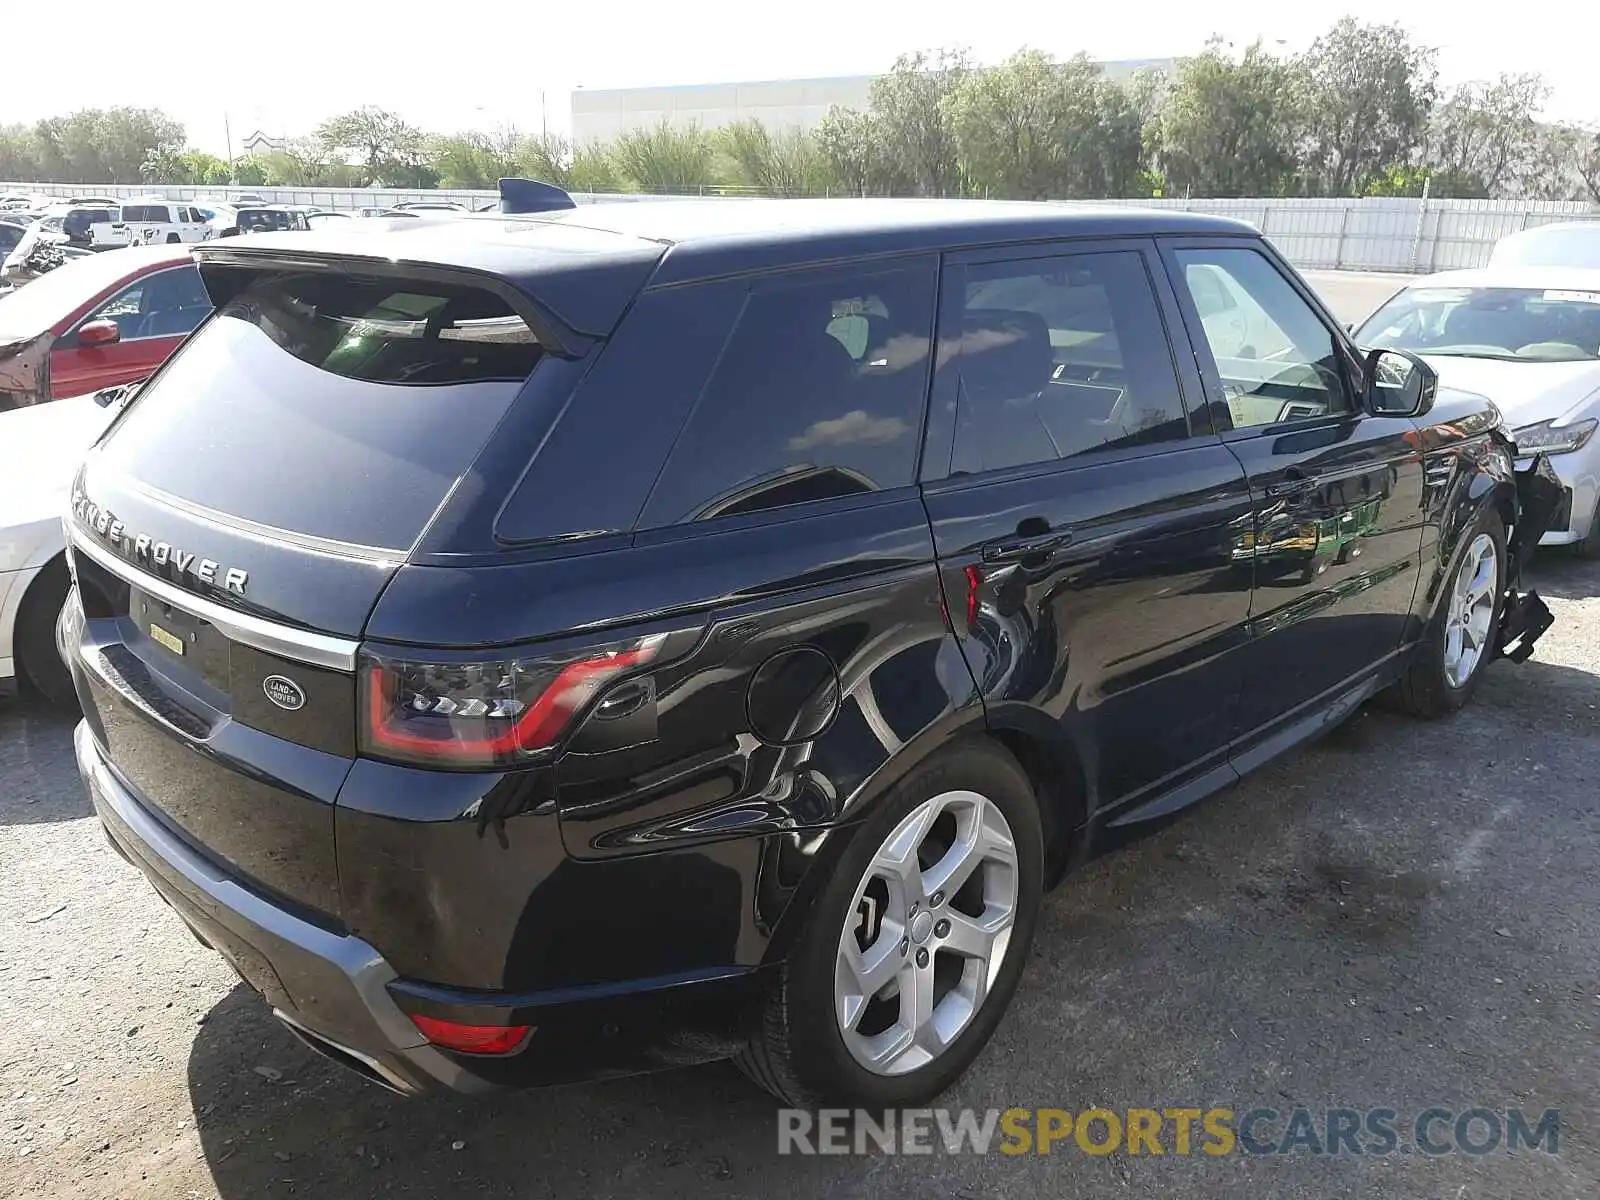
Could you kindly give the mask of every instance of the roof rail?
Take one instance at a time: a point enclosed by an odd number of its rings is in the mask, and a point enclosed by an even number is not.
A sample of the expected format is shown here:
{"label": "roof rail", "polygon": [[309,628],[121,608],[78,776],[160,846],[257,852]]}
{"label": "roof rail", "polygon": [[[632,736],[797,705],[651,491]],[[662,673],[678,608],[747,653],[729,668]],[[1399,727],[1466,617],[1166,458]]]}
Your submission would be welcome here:
{"label": "roof rail", "polygon": [[518,214],[556,211],[575,208],[576,204],[566,191],[553,185],[525,178],[508,177],[499,179],[500,211],[506,214]]}

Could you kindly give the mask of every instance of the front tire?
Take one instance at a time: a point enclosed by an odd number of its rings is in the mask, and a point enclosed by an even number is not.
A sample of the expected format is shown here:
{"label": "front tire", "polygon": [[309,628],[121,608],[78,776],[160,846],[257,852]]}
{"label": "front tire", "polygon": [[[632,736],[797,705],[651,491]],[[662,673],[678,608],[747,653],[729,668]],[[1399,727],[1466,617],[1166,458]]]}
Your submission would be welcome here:
{"label": "front tire", "polygon": [[817,899],[751,1041],[736,1061],[747,1076],[785,1103],[802,1108],[835,1102],[881,1108],[918,1104],[942,1092],[966,1071],[993,1033],[1014,994],[1033,934],[1042,890],[1043,854],[1040,816],[1031,783],[1014,758],[999,745],[982,738],[946,747],[911,772],[856,832]]}
{"label": "front tire", "polygon": [[55,626],[68,592],[70,577],[64,559],[58,557],[46,565],[33,580],[19,610],[15,632],[16,654],[20,670],[35,690],[54,706],[71,712],[79,707],[71,675],[56,646]]}
{"label": "front tire", "polygon": [[1483,671],[1497,653],[1505,584],[1506,550],[1504,525],[1498,515],[1490,510],[1464,537],[1465,548],[1455,567],[1435,615],[1404,676],[1392,688],[1396,707],[1418,717],[1435,718],[1456,712],[1471,699]]}

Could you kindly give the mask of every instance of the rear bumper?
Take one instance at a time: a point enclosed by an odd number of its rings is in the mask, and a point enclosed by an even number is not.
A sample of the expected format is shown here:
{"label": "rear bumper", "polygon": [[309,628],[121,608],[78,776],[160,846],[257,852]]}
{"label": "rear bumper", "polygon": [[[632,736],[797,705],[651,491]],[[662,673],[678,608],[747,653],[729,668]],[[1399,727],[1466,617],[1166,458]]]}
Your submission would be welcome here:
{"label": "rear bumper", "polygon": [[[74,734],[78,764],[97,813],[115,849],[142,872],[203,943],[218,951],[294,1033],[314,1049],[384,1086],[406,1094],[443,1090],[466,1093],[613,1076],[726,1057],[735,1051],[758,1010],[767,978],[761,970],[743,969],[515,996],[467,992],[401,980],[383,954],[362,939],[309,921],[242,885],[170,830],[111,770],[85,722]],[[510,1056],[476,1056],[444,1051],[428,1044],[407,1015],[408,1011],[487,1024],[524,1022],[535,1027],[520,1051]]]}
{"label": "rear bumper", "polygon": [[233,880],[171,832],[112,773],[96,745],[87,723],[80,722],[74,735],[78,765],[95,808],[115,849],[140,869],[197,936],[227,959],[240,976],[299,1031],[323,1039],[369,1069],[375,1080],[403,1092],[421,1092],[439,1085],[474,1091],[463,1071],[427,1043],[386,990],[396,975],[376,950],[355,937],[335,933],[279,908]]}

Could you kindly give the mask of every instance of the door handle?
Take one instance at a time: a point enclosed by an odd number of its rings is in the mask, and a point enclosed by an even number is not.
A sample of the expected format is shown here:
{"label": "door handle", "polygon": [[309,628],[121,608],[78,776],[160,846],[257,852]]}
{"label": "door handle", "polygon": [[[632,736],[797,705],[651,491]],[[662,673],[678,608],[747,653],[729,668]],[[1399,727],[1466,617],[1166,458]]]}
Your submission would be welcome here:
{"label": "door handle", "polygon": [[980,549],[982,560],[987,563],[1002,563],[1049,557],[1069,544],[1072,539],[1069,531],[1056,531],[1041,534],[1003,539],[983,544]]}

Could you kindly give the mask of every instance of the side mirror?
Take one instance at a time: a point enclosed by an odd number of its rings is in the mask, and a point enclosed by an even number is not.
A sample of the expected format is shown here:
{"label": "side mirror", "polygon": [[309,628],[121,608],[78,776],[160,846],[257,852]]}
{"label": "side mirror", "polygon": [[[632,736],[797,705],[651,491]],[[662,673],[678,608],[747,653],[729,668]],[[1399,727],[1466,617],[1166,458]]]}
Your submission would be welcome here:
{"label": "side mirror", "polygon": [[1419,417],[1428,413],[1434,405],[1438,386],[1438,374],[1419,357],[1407,351],[1391,349],[1377,349],[1369,352],[1365,359],[1366,390],[1363,406],[1371,416]]}
{"label": "side mirror", "polygon": [[115,321],[106,319],[87,322],[78,329],[78,338],[80,345],[89,347],[111,345],[120,341],[120,329]]}

